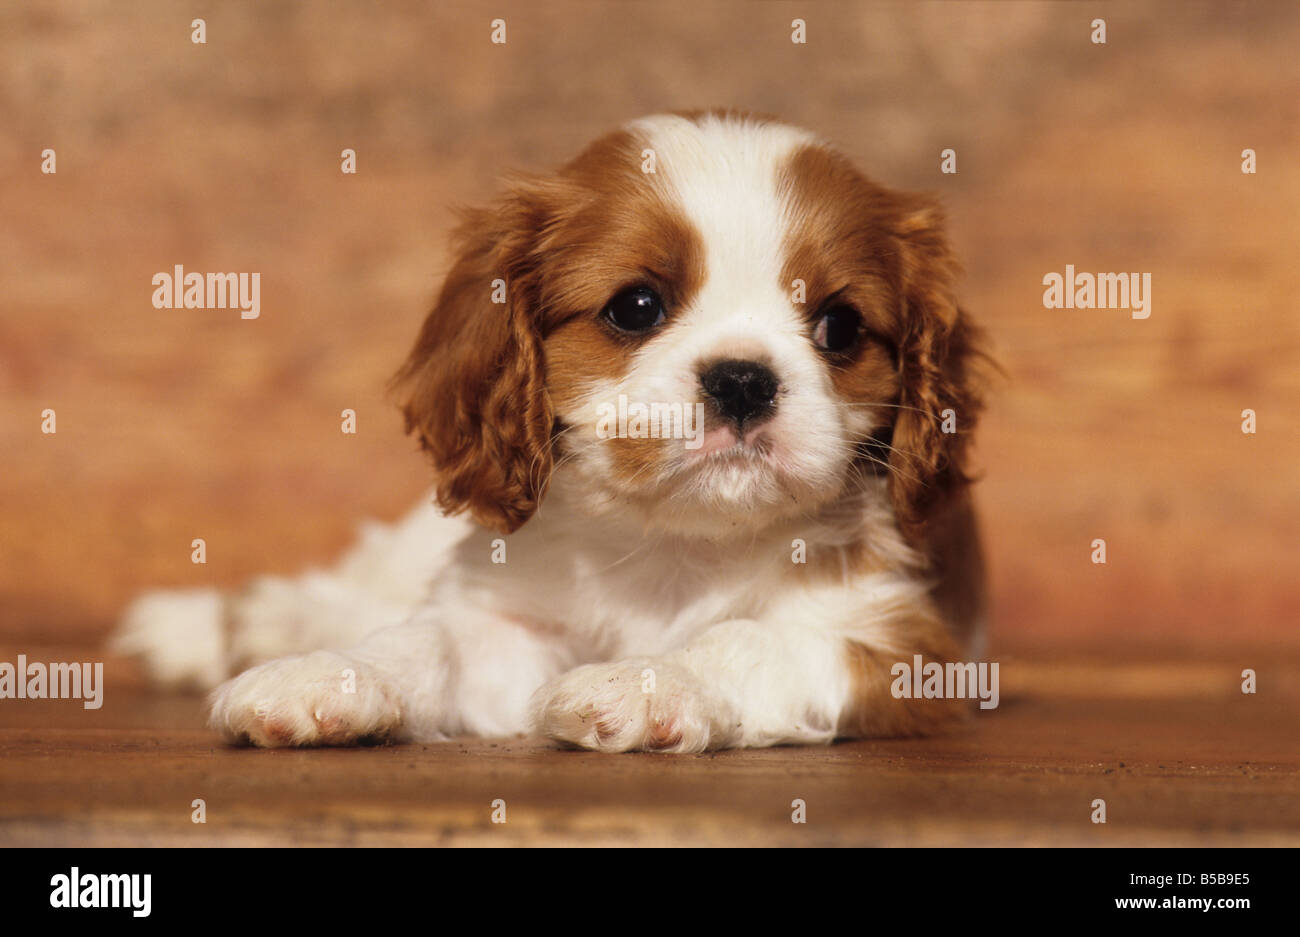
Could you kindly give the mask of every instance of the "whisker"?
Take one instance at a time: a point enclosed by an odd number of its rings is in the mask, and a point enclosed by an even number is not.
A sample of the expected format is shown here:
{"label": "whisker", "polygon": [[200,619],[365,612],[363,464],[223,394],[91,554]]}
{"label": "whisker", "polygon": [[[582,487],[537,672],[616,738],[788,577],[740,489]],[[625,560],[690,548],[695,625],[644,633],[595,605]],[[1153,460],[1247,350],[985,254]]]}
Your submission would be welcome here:
{"label": "whisker", "polygon": [[921,408],[899,404],[865,402],[833,401],[835,405],[843,407],[882,408],[889,408],[909,410],[933,416],[931,411]]}

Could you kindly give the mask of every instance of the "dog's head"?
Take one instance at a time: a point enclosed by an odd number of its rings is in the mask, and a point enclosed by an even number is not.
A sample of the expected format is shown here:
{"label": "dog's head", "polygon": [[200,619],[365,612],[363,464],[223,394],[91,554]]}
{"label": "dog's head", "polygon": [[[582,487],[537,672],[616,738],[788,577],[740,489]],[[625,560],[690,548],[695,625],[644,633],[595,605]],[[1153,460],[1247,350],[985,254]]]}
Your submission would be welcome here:
{"label": "dog's head", "polygon": [[407,423],[436,464],[438,500],[447,511],[468,508],[480,522],[508,533],[524,523],[537,509],[554,471],[568,472],[596,508],[637,512],[652,527],[708,535],[753,530],[784,518],[811,515],[888,477],[889,499],[904,532],[919,532],[931,510],[965,480],[963,454],[979,408],[970,373],[976,334],[953,296],[954,268],[936,205],[926,198],[892,192],[867,180],[841,156],[801,130],[750,116],[710,113],[645,118],[599,140],[556,174],[514,179],[495,206],[467,213],[459,234],[459,256],[400,374]]}

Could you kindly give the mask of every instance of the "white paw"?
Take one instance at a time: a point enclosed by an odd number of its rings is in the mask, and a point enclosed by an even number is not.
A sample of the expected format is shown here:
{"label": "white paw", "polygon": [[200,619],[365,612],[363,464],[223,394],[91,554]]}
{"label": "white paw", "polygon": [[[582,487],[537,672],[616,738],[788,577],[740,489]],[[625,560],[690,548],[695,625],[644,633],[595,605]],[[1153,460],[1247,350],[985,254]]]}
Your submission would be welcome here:
{"label": "white paw", "polygon": [[220,683],[227,675],[224,630],[224,598],[214,589],[156,591],[145,593],[128,606],[117,629],[109,641],[109,647],[114,652],[139,658],[153,681],[166,687],[208,690]]}
{"label": "white paw", "polygon": [[211,695],[209,724],[231,742],[249,741],[263,747],[355,744],[358,740],[388,738],[401,723],[402,715],[397,692],[376,670],[349,657],[329,651],[319,651],[304,656],[285,658],[257,666],[226,683]]}
{"label": "white paw", "polygon": [[698,752],[733,745],[740,735],[739,719],[734,710],[688,671],[663,661],[647,659],[588,665],[571,670],[541,687],[531,699],[535,732],[564,743],[598,751],[612,752],[638,750],[668,752]]}

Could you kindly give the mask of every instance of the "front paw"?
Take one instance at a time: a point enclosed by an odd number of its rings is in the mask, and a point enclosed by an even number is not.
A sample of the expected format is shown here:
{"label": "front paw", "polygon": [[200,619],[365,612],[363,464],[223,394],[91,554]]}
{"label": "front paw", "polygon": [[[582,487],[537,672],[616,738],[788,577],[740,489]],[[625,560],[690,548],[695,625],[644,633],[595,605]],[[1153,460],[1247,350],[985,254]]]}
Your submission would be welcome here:
{"label": "front paw", "polygon": [[733,709],[692,674],[679,666],[655,660],[629,661],[581,666],[547,683],[534,694],[531,706],[535,732],[566,744],[604,752],[632,751],[697,752],[734,745],[740,733],[739,719]]}
{"label": "front paw", "polygon": [[231,742],[249,742],[264,747],[352,744],[362,739],[386,739],[401,723],[402,715],[397,693],[375,669],[335,652],[319,651],[304,656],[284,658],[252,668],[218,688],[211,696],[209,724]]}

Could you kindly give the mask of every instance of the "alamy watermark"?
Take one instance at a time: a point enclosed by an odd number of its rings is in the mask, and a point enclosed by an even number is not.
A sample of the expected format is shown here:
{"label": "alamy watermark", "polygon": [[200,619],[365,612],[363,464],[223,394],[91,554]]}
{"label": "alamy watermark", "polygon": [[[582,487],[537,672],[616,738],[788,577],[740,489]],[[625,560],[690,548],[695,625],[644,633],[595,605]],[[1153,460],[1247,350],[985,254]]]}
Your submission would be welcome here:
{"label": "alamy watermark", "polygon": [[50,906],[59,909],[95,908],[103,909],[130,908],[134,917],[148,917],[151,912],[151,874],[99,874],[83,873],[74,865],[68,874],[55,874],[50,881],[51,889]]}
{"label": "alamy watermark", "polygon": [[1104,273],[1076,272],[1073,264],[1066,264],[1064,275],[1052,271],[1043,277],[1042,283],[1046,288],[1042,300],[1045,308],[1058,309],[1129,309],[1133,319],[1147,319],[1151,313],[1151,273]]}
{"label": "alamy watermark", "polygon": [[97,662],[28,662],[26,654],[18,654],[16,663],[0,660],[0,699],[82,699],[84,709],[97,710],[103,705],[103,662]]}
{"label": "alamy watermark", "polygon": [[171,273],[159,272],[152,277],[151,283],[156,288],[152,296],[152,306],[157,309],[229,309],[239,308],[242,319],[257,319],[260,315],[260,273],[213,273],[185,272],[183,266],[177,264]]}
{"label": "alamy watermark", "polygon": [[978,698],[980,709],[995,709],[999,703],[999,664],[995,662],[923,662],[922,655],[916,654],[911,664],[901,661],[892,665],[890,672],[895,678],[891,685],[891,694],[898,699],[957,699]]}
{"label": "alamy watermark", "polygon": [[597,423],[596,428],[597,436],[602,439],[680,438],[685,440],[685,449],[695,450],[701,447],[704,435],[704,404],[687,402],[655,402],[651,403],[629,402],[627,395],[620,394],[616,404],[607,401],[596,404]]}

